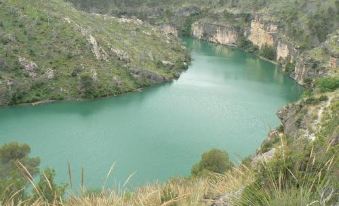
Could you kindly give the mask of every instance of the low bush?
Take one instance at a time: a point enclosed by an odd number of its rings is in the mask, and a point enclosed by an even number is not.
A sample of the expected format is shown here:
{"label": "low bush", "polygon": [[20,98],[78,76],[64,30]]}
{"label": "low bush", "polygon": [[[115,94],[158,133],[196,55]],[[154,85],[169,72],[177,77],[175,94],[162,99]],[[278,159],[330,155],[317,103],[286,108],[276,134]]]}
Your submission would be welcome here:
{"label": "low bush", "polygon": [[219,173],[221,174],[229,170],[233,167],[233,164],[229,159],[227,152],[221,150],[215,149],[213,149],[203,154],[199,163],[195,164],[192,168],[191,172],[192,176],[200,176],[205,175],[211,172],[215,173]]}
{"label": "low bush", "polygon": [[275,60],[276,58],[276,52],[274,48],[271,46],[265,45],[260,49],[259,54],[259,55],[270,60]]}
{"label": "low bush", "polygon": [[316,81],[316,87],[322,92],[330,92],[336,90],[338,87],[339,89],[339,78],[337,77],[324,77],[326,78],[322,78]]}

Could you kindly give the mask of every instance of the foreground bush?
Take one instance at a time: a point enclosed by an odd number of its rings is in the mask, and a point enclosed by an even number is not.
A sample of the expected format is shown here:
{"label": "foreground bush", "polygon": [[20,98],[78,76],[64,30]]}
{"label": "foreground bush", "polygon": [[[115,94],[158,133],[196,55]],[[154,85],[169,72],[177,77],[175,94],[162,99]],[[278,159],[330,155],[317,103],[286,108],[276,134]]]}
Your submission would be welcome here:
{"label": "foreground bush", "polygon": [[[37,201],[43,201],[46,203],[51,203],[58,205],[62,200],[63,194],[64,196],[66,186],[59,186],[54,182],[55,172],[51,169],[47,169],[40,174],[40,178],[37,184],[34,183],[34,179],[39,173],[40,158],[36,157],[33,158],[29,156],[31,151],[30,147],[26,144],[10,143],[0,147],[0,205],[30,205]],[[26,202],[25,204],[19,202]]]}
{"label": "foreground bush", "polygon": [[212,149],[202,155],[200,162],[193,166],[191,172],[192,176],[199,176],[207,174],[211,172],[221,174],[229,170],[233,167],[233,163],[229,160],[228,154],[224,151],[223,151],[216,149]]}

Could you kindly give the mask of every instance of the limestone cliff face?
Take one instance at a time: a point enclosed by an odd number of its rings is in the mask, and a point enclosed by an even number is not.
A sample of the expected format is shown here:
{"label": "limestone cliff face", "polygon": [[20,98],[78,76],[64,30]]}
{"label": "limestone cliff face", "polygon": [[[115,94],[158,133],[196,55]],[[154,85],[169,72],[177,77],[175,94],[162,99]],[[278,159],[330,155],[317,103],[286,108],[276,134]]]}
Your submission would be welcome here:
{"label": "limestone cliff face", "polygon": [[238,39],[240,34],[239,30],[235,28],[235,27],[231,25],[225,24],[209,23],[197,22],[192,25],[192,35],[197,38],[220,44],[227,45],[236,45]]}
{"label": "limestone cliff face", "polygon": [[[311,52],[303,52],[287,35],[282,28],[279,28],[278,22],[271,21],[266,19],[265,20],[259,16],[255,16],[248,24],[241,24],[230,21],[215,21],[207,19],[203,19],[199,20],[192,25],[192,35],[197,38],[224,45],[229,45],[236,46],[240,38],[246,39],[260,49],[264,46],[272,47],[276,54],[276,58],[275,61],[281,65],[282,70],[287,70],[290,74],[291,78],[295,79],[299,84],[303,84],[319,77],[326,75],[329,70],[326,68],[337,68],[339,55],[334,52],[325,52],[324,47],[328,51],[336,51],[335,48],[327,48],[325,44]],[[329,41],[335,41],[338,39],[333,36]],[[328,45],[333,45],[333,43],[328,43]]]}
{"label": "limestone cliff face", "polygon": [[314,69],[313,68],[312,64],[309,60],[304,57],[300,57],[297,62],[294,70],[291,74],[291,77],[296,80],[299,84],[303,85],[305,82],[305,80],[313,78],[317,76],[318,76],[317,71]]}
{"label": "limestone cliff face", "polygon": [[265,45],[272,46],[272,48],[275,44],[273,35],[276,33],[278,28],[277,25],[271,24],[266,24],[262,23],[258,18],[251,21],[250,33],[248,37],[248,38],[252,43],[260,48]]}
{"label": "limestone cliff face", "polygon": [[288,63],[295,62],[299,52],[295,45],[287,40],[286,39],[283,31],[281,31],[276,23],[270,22],[266,22],[262,20],[258,17],[257,17],[251,21],[251,25],[249,31],[249,35],[247,36],[248,40],[252,42],[252,44],[256,46],[260,49],[265,45],[272,47],[276,52],[276,61],[284,66]]}

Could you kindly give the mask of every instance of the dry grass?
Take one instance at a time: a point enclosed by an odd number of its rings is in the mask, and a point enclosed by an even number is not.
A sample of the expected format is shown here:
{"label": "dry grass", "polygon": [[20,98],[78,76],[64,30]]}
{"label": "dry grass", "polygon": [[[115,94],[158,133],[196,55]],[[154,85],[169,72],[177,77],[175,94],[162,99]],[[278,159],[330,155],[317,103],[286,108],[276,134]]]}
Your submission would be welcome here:
{"label": "dry grass", "polygon": [[82,194],[70,194],[66,199],[57,198],[51,203],[44,201],[44,197],[42,196],[36,200],[30,199],[20,202],[14,202],[15,196],[13,196],[13,200],[3,204],[3,206],[12,206],[16,205],[25,206],[29,205],[40,206],[57,206],[61,205],[68,206],[90,206],[94,205],[103,206],[171,206],[175,205],[186,206],[201,206],[209,204],[214,197],[227,193],[237,191],[247,185],[254,181],[254,174],[251,170],[244,166],[239,166],[224,174],[213,174],[209,177],[193,178],[179,178],[170,180],[165,183],[159,183],[147,185],[136,189],[131,192],[124,188],[112,190],[103,188],[101,192],[90,192],[83,189]]}

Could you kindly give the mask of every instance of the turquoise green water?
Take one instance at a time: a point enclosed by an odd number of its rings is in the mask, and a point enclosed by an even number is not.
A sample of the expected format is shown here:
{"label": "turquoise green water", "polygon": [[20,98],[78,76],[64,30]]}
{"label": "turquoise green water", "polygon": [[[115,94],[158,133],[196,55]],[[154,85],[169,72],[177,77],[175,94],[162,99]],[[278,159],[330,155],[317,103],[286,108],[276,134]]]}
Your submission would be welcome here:
{"label": "turquoise green water", "polygon": [[237,161],[255,152],[270,129],[279,125],[279,121],[275,115],[276,111],[284,105],[297,99],[301,90],[293,81],[279,71],[273,64],[265,62],[241,51],[190,39],[186,39],[186,45],[192,49],[192,65],[177,81],[147,89],[140,93],[132,93],[117,97],[81,102],[63,102],[33,107],[27,106],[0,108],[0,143],[17,141],[31,145],[33,155],[41,157],[43,167],[49,166],[56,169],[58,182],[68,182],[67,162],[71,162],[74,185],[79,186],[81,169],[84,168],[85,184],[89,187],[99,187],[103,184],[105,177],[113,162],[115,166],[108,185],[122,183],[130,174],[135,173],[130,182],[131,186],[157,181],[163,181],[171,177],[189,175],[191,166],[200,158],[201,153],[212,148],[226,149],[233,160]]}

